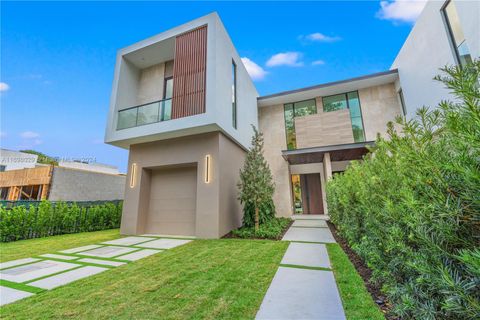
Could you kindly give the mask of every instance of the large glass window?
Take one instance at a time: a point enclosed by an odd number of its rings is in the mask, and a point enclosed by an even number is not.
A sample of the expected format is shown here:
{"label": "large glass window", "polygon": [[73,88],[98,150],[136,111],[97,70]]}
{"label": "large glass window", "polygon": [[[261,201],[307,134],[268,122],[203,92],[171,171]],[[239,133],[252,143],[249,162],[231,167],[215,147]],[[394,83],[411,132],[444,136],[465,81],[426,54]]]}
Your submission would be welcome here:
{"label": "large glass window", "polygon": [[353,134],[354,138],[354,142],[361,142],[365,141],[363,123],[360,102],[357,90],[352,92],[351,92],[324,97],[322,99],[324,112],[330,112],[349,108]]}
{"label": "large glass window", "polygon": [[460,22],[458,14],[455,5],[453,1],[448,1],[443,9],[443,14],[445,18],[450,39],[455,49],[455,54],[458,61],[461,66],[465,65],[472,62],[472,60]]}
{"label": "large glass window", "polygon": [[236,85],[237,82],[236,77],[236,64],[232,61],[232,88],[232,124],[234,128],[237,128],[237,104]]}
{"label": "large glass window", "polygon": [[308,100],[299,102],[284,104],[284,112],[287,146],[288,150],[296,149],[296,139],[294,119],[296,117],[305,116],[317,113],[316,103],[315,99]]}

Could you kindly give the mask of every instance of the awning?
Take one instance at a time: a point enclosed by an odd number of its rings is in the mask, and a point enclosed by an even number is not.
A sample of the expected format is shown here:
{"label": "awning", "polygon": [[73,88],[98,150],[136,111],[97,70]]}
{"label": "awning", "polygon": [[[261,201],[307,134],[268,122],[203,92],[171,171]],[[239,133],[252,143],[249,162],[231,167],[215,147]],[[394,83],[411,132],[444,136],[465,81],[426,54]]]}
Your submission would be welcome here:
{"label": "awning", "polygon": [[282,151],[282,157],[292,165],[301,164],[316,163],[323,162],[324,154],[326,153],[330,153],[330,160],[333,161],[358,160],[368,153],[367,147],[376,145],[374,141],[365,142],[328,146],[307,148],[292,150],[286,150]]}

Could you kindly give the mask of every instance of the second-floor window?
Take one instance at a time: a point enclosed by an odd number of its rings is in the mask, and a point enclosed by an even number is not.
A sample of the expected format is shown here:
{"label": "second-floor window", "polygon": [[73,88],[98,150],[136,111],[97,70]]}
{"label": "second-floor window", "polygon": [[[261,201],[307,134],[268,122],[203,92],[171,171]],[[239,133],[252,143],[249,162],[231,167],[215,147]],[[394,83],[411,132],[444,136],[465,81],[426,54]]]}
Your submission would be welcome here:
{"label": "second-floor window", "polygon": [[317,113],[316,101],[314,98],[309,100],[286,104],[284,106],[284,112],[285,124],[287,149],[290,150],[296,149],[296,138],[294,118],[296,117],[305,116]]}
{"label": "second-floor window", "polygon": [[345,93],[324,97],[322,99],[324,112],[330,112],[349,108],[350,113],[351,123],[353,132],[354,142],[361,142],[365,141],[364,129],[359,97],[357,90],[352,92]]}
{"label": "second-floor window", "polygon": [[456,59],[458,63],[462,66],[472,62],[472,60],[461,25],[456,7],[454,2],[450,0],[445,5],[442,10],[447,26],[448,34],[454,48]]}
{"label": "second-floor window", "polygon": [[234,61],[232,61],[232,77],[231,82],[232,90],[231,95],[232,93],[232,124],[235,129],[237,128],[237,94],[236,89],[237,79],[237,74],[236,65]]}

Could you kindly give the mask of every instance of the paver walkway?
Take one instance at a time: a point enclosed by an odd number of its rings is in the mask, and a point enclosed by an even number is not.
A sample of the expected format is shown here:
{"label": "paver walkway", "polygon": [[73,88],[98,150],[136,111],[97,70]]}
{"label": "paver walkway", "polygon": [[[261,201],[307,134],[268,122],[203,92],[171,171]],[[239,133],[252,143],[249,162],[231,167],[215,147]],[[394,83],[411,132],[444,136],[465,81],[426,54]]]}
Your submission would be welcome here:
{"label": "paver walkway", "polygon": [[8,304],[44,291],[52,289],[126,264],[190,242],[192,239],[167,238],[167,236],[143,235],[141,236],[130,236],[97,244],[79,247],[39,256],[0,263],[0,305]]}
{"label": "paver walkway", "polygon": [[282,240],[291,242],[273,279],[257,314],[255,319],[296,319],[341,320],[346,319],[341,300],[330,263],[325,243],[334,243],[335,241],[325,221],[325,216],[306,216],[294,216],[295,221]]}

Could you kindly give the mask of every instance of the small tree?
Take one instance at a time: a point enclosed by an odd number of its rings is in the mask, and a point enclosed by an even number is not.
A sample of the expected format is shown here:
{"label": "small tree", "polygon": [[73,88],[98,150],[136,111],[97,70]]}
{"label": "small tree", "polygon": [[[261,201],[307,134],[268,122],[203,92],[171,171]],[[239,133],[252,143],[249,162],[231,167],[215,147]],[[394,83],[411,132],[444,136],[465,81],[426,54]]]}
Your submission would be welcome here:
{"label": "small tree", "polygon": [[263,155],[263,135],[252,125],[254,133],[252,140],[252,145],[247,154],[243,169],[240,172],[240,182],[238,183],[239,191],[239,199],[244,206],[244,217],[243,222],[245,226],[255,226],[255,230],[258,231],[259,225],[274,217],[275,209],[272,198],[275,187],[272,179],[272,175],[269,167]]}

